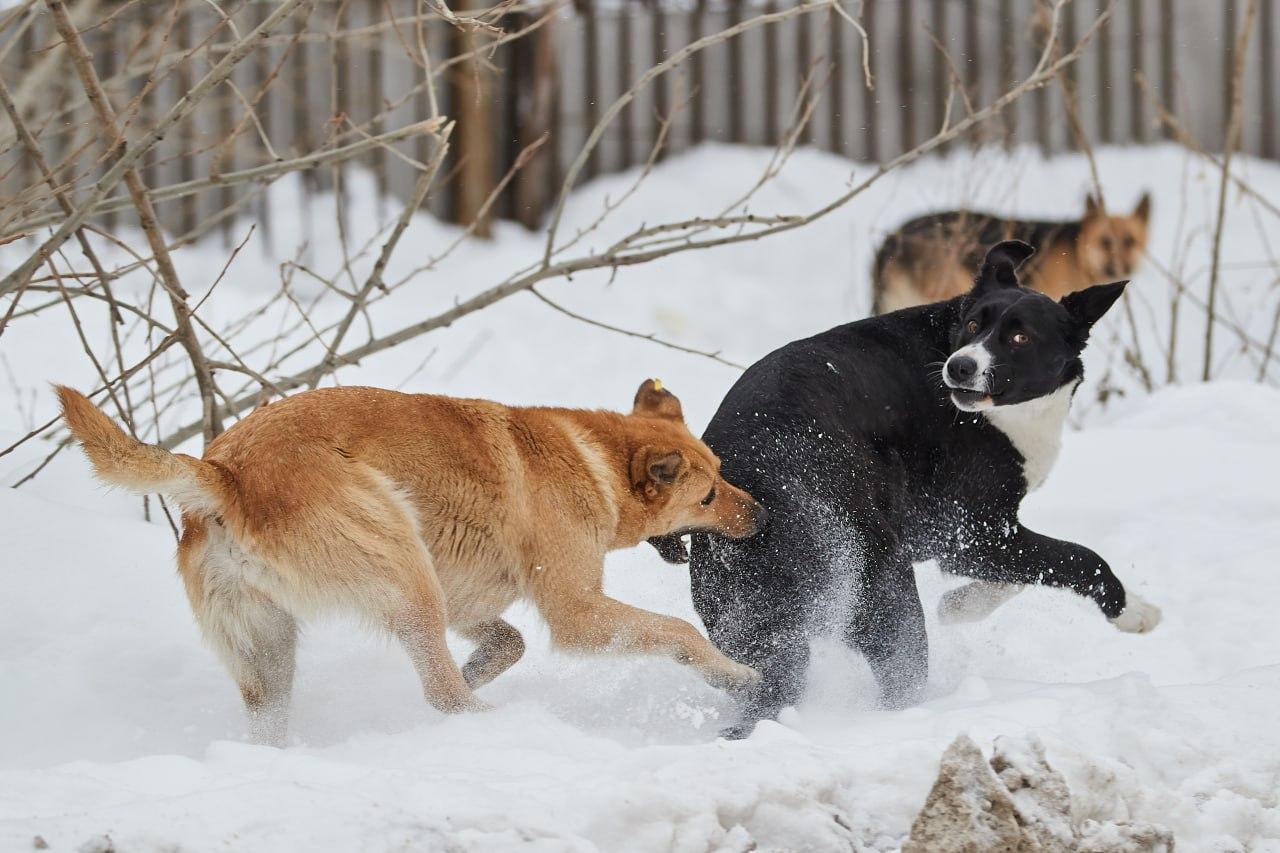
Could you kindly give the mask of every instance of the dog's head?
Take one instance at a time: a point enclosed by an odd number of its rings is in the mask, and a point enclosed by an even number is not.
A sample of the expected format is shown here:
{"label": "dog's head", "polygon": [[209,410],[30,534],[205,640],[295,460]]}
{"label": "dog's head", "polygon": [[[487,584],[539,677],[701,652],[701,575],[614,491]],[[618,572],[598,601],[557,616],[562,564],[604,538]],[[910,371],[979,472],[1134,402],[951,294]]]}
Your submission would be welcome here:
{"label": "dog's head", "polygon": [[691,434],[684,422],[680,401],[657,380],[646,380],[637,392],[631,417],[636,446],[631,450],[629,475],[633,493],[645,506],[644,535],[670,563],[686,561],[681,535],[694,532],[710,532],[733,538],[745,538],[758,532],[766,523],[767,513],[749,494],[726,481],[720,474],[720,461],[703,442]]}
{"label": "dog's head", "polygon": [[964,411],[978,411],[997,406],[1018,404],[1051,394],[1083,377],[1080,358],[1091,329],[1121,295],[1127,282],[1098,285],[1063,297],[1060,302],[1019,285],[1017,269],[1035,250],[1020,241],[1006,241],[989,249],[970,293],[960,300],[958,322],[952,331],[951,354],[943,364],[942,379],[955,406]]}
{"label": "dog's head", "polygon": [[1086,208],[1076,246],[1080,268],[1089,280],[1100,281],[1130,277],[1138,267],[1146,247],[1151,206],[1150,194],[1144,194],[1131,214],[1118,216],[1109,216],[1092,193],[1086,197]]}

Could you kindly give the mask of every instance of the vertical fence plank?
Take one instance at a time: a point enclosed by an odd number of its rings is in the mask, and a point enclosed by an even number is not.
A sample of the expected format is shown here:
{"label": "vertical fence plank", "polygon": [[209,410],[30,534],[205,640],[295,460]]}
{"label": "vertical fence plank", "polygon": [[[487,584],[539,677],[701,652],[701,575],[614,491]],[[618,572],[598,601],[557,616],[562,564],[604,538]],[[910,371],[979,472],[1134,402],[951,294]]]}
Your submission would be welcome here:
{"label": "vertical fence plank", "polygon": [[[293,72],[289,96],[292,100],[292,132],[290,140],[291,153],[296,155],[314,149],[310,85],[311,45],[304,41],[298,44],[295,51]],[[303,172],[301,183],[303,198],[304,224],[309,229],[312,196],[317,184],[317,169]]]}
{"label": "vertical fence plank", "polygon": [[[507,76],[515,82],[515,89],[511,101],[515,107],[514,139],[518,142],[503,165],[503,171],[513,166],[518,152],[553,131],[555,108],[554,92],[559,88],[556,55],[556,22],[552,19],[530,35],[512,45],[520,49],[509,63],[510,72]],[[529,229],[536,228],[549,204],[551,161],[550,153],[555,141],[549,139],[515,176],[515,218]],[[531,24],[541,12],[534,11],[522,16],[521,26]]]}
{"label": "vertical fence plank", "polygon": [[1259,91],[1258,113],[1262,124],[1260,152],[1264,157],[1275,159],[1280,156],[1280,146],[1277,139],[1277,106],[1275,52],[1277,48],[1276,37],[1275,4],[1274,0],[1262,0],[1259,12],[1261,76]]}
{"label": "vertical fence plank", "polygon": [[[947,111],[951,84],[950,70],[947,59],[950,49],[948,31],[947,0],[932,0],[931,19],[932,30],[938,44],[929,52],[932,58],[932,87],[934,92],[933,117],[931,133],[937,133],[948,119]],[[949,145],[944,143],[938,149],[944,153]]]}
{"label": "vertical fence plank", "polygon": [[1232,79],[1234,60],[1234,46],[1236,38],[1236,30],[1237,12],[1235,0],[1222,0],[1223,24],[1222,49],[1222,99],[1220,103],[1220,126],[1225,129],[1229,126],[1232,95]]}
{"label": "vertical fence plank", "polygon": [[[383,111],[385,103],[384,57],[382,48],[383,34],[379,33],[372,36],[368,49],[368,75],[370,111],[375,117]],[[376,147],[370,156],[370,164],[375,174],[375,182],[380,208],[389,200],[390,187],[387,152],[383,147]],[[377,0],[367,0],[366,19],[370,24],[378,23],[378,12],[381,7]],[[375,135],[385,132],[385,122],[380,118],[375,118],[371,123],[369,132]]]}
{"label": "vertical fence plank", "polygon": [[550,125],[547,129],[548,139],[542,155],[544,163],[544,177],[543,202],[540,216],[546,214],[555,203],[564,177],[564,172],[561,154],[561,145],[567,134],[563,117],[563,72],[559,62],[558,49],[565,41],[559,33],[561,29],[557,21],[553,20],[547,24],[555,27],[555,31],[549,34],[544,48],[548,55],[542,61],[550,63],[550,68],[544,72],[552,76],[549,107]]}
{"label": "vertical fence plank", "polygon": [[[1008,91],[1017,83],[1017,73],[1018,43],[1014,33],[1015,27],[1013,0],[1000,0],[998,30],[1001,43],[1000,64],[1000,92]],[[1004,134],[1004,144],[1006,148],[1011,148],[1017,138],[1018,126],[1018,111],[1020,104],[1014,103],[1006,109],[1003,116]]]}
{"label": "vertical fence plank", "polygon": [[[806,80],[812,71],[813,62],[810,19],[810,15],[801,15],[796,20],[795,32],[796,36],[795,48],[797,57],[796,68],[797,73],[796,82],[796,91],[800,92]],[[815,140],[813,125],[810,121],[805,126],[798,138],[799,143],[812,144]],[[875,0],[866,0],[867,7],[871,5]]]}
{"label": "vertical fence plank", "polygon": [[1129,131],[1130,141],[1144,143],[1147,135],[1144,95],[1139,82],[1140,76],[1145,74],[1144,7],[1145,0],[1129,0],[1129,25],[1130,37],[1129,42],[1130,64],[1129,72],[1130,124]]}
{"label": "vertical fence plank", "polygon": [[[97,58],[100,65],[99,72],[101,80],[108,81],[115,75],[118,65],[117,59],[125,56],[126,50],[121,38],[122,28],[118,26],[112,26],[99,31],[94,39],[101,47],[101,53]],[[109,231],[114,231],[118,224],[118,213],[109,211],[102,218],[103,227]],[[108,95],[115,103],[115,109],[122,110],[126,105],[114,96],[114,87],[107,86]]]}
{"label": "vertical fence plank", "polygon": [[[1112,40],[1111,35],[1113,20],[1109,19],[1098,28],[1094,48],[1097,58],[1097,86],[1096,97],[1098,138],[1106,144],[1114,141],[1113,124],[1112,120],[1113,114],[1111,51]],[[1101,14],[1111,5],[1110,0],[1099,0],[1096,13]]]}
{"label": "vertical fence plank", "polygon": [[914,52],[913,47],[915,3],[911,0],[898,0],[898,55],[897,59],[899,67],[898,82],[899,96],[898,100],[901,138],[900,149],[905,151],[915,146],[917,142],[917,133],[914,104]]}
{"label": "vertical fence plank", "polygon": [[[1161,70],[1160,99],[1168,110],[1177,111],[1175,50],[1176,44],[1176,22],[1173,0],[1161,0],[1161,18],[1160,29],[1161,51]],[[1174,135],[1172,129],[1162,125],[1163,137],[1172,139]]]}
{"label": "vertical fence plank", "polygon": [[[257,223],[261,233],[261,243],[266,253],[273,254],[273,233],[270,209],[269,192],[261,192],[255,202]],[[265,133],[274,146],[277,142],[274,138],[273,105],[277,97],[280,81],[278,80],[263,93],[258,105],[258,116]],[[254,64],[255,88],[264,84],[272,68],[272,51],[264,45],[255,52]],[[256,15],[252,22],[254,26],[260,25],[269,17],[272,10],[268,4],[254,4]],[[261,155],[259,159],[266,159],[266,151],[260,149]]]}
{"label": "vertical fence plank", "polygon": [[[216,107],[216,144],[214,149],[211,170],[219,173],[234,170],[237,162],[236,155],[237,140],[231,138],[236,124],[233,113],[233,94],[228,86],[222,86],[215,95]],[[225,185],[218,188],[216,195],[218,209],[223,210],[233,204],[237,192],[235,188]],[[221,222],[219,230],[225,247],[231,247],[233,239],[233,217],[224,217]]]}
{"label": "vertical fence plank", "polygon": [[[1035,121],[1036,139],[1042,155],[1047,156],[1053,152],[1052,128],[1050,106],[1051,93],[1050,86],[1046,85],[1036,90],[1033,95],[1033,106]],[[1034,54],[1028,61],[1028,68],[1032,69],[1045,49],[1049,35],[1048,28],[1048,8],[1043,0],[1037,0],[1032,26]]]}
{"label": "vertical fence plank", "polygon": [[[527,76],[533,72],[531,53],[526,36],[500,48],[501,60],[496,53],[488,63],[500,69],[506,66],[506,73],[500,73],[494,83],[494,90],[501,93],[493,105],[498,119],[493,138],[495,174],[504,175],[516,159],[520,150],[527,142],[524,136],[522,98],[533,96],[527,85]],[[525,175],[516,175],[499,196],[494,207],[494,214],[500,218],[526,223],[526,217],[521,198]],[[512,13],[505,24],[513,30],[523,29],[529,21],[522,12]]]}
{"label": "vertical fence plank", "polygon": [[828,92],[829,114],[829,150],[835,153],[842,154],[846,153],[844,81],[847,66],[844,59],[842,20],[835,11],[829,11],[827,18],[829,65],[829,88]]}
{"label": "vertical fence plank", "polygon": [[[706,130],[706,88],[705,59],[702,51],[692,57],[691,81],[692,97],[691,143],[695,145],[704,142]],[[690,14],[690,42],[703,38],[707,0],[696,0]]]}
{"label": "vertical fence plank", "polygon": [[[1068,3],[1061,10],[1061,30],[1063,42],[1063,52],[1073,49],[1078,41],[1076,21],[1076,4]],[[1066,67],[1063,79],[1066,89],[1078,104],[1079,82],[1078,63],[1072,63]],[[1079,149],[1079,143],[1074,133],[1067,131],[1067,149],[1073,151]],[[1064,92],[1063,102],[1065,107],[1069,96]],[[1078,117],[1083,125],[1083,115]]]}
{"label": "vertical fence plank", "polygon": [[[744,120],[743,53],[741,36],[728,39],[728,60],[726,86],[729,109],[729,134],[731,142],[739,144],[745,142]],[[743,0],[728,0],[729,28],[742,22]]]}
{"label": "vertical fence plank", "polygon": [[[585,66],[585,90],[584,119],[588,136],[599,119],[600,82],[599,39],[595,6],[594,0],[580,0],[577,9],[582,18],[583,46]],[[591,178],[599,174],[600,168],[599,146],[590,151],[585,168],[586,177]]]}
{"label": "vertical fence plank", "polygon": [[[862,101],[865,135],[863,152],[866,160],[873,163],[880,161],[880,147],[878,138],[877,99],[876,91],[864,85],[859,87],[862,94]],[[877,0],[865,0],[862,21],[866,36],[866,43],[861,49],[866,51],[865,61],[870,69],[873,81],[877,80],[876,70],[877,56],[875,36],[876,32],[876,14]]]}
{"label": "vertical fence plank", "polygon": [[[40,182],[41,178],[31,158],[21,153],[18,160],[17,183],[14,192],[21,192]],[[28,27],[20,37],[17,44],[16,61],[20,63],[23,57],[29,57],[33,55],[36,46],[34,25]],[[7,73],[6,78],[11,77]]]}
{"label": "vertical fence plank", "polygon": [[[628,0],[618,8],[618,59],[617,70],[618,92],[624,92],[632,85],[632,34],[631,19],[632,3]],[[620,147],[622,160],[621,167],[625,169],[634,163],[634,118],[633,103],[628,103],[621,111],[617,119],[621,134]]]}
{"label": "vertical fence plank", "polygon": [[[668,87],[671,74],[664,74],[652,82],[654,111],[651,120],[650,147],[657,143],[662,122],[672,120]],[[664,0],[650,0],[649,5],[652,25],[651,30],[651,45],[652,49],[650,67],[656,65],[665,59],[667,54],[665,24],[665,16],[662,4]],[[658,158],[664,157],[664,152],[659,151]]]}
{"label": "vertical fence plank", "polygon": [[[475,234],[486,239],[491,235],[490,216],[479,216],[485,201],[495,184],[494,165],[494,99],[495,87],[492,74],[478,57],[472,57],[451,69],[452,96],[456,119],[459,158],[457,179],[454,183],[453,221],[463,224],[476,223]],[[450,34],[452,56],[466,55],[483,43],[475,33],[454,27]],[[456,11],[478,7],[480,0],[463,0],[457,4]]]}
{"label": "vertical fence plank", "polygon": [[[965,85],[971,102],[977,105],[981,98],[982,51],[980,31],[980,12],[978,0],[964,0],[964,28]],[[985,138],[985,129],[977,125],[969,134],[970,144],[980,144]]]}
{"label": "vertical fence plank", "polygon": [[[764,75],[765,142],[770,145],[777,145],[781,138],[778,88],[780,79],[779,56],[779,39],[777,26],[765,27],[764,38]],[[778,10],[777,0],[767,0],[764,9],[765,14],[775,14]]]}
{"label": "vertical fence plank", "polygon": [[[179,181],[189,181],[195,178],[195,156],[190,153],[194,147],[197,112],[180,123],[178,131],[179,169]],[[192,48],[191,11],[184,7],[178,12],[176,37],[178,48],[184,54]],[[191,195],[180,199],[180,233],[188,233],[196,226],[198,196]],[[176,76],[179,92],[184,93],[190,90],[193,84],[192,62],[187,58],[178,67]]]}
{"label": "vertical fence plank", "polygon": [[[332,65],[332,84],[330,110],[330,123],[327,134],[330,138],[346,130],[349,120],[352,71],[350,46],[346,39],[331,39],[329,47]],[[336,198],[337,214],[345,228],[349,223],[347,217],[349,213],[347,185],[348,165],[342,161],[332,167],[333,190]],[[342,30],[346,25],[351,0],[338,0],[330,25],[331,31]]]}

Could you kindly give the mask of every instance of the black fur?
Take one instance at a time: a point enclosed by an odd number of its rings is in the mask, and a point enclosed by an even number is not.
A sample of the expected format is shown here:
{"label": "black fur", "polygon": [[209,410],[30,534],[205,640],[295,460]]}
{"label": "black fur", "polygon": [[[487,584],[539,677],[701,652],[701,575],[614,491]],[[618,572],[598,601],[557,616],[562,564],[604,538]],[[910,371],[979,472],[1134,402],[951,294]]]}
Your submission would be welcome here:
{"label": "black fur", "polygon": [[[995,360],[987,382],[998,406],[1047,394],[1082,378],[1081,354],[1091,326],[1119,295],[1123,283],[1092,288],[1059,303],[1017,285],[1015,269],[1033,251],[1023,243],[1002,243],[987,254],[973,292],[953,300],[862,320],[786,345],[750,367],[728,393],[703,437],[723,461],[723,475],[768,507],[772,522],[762,534],[739,542],[701,534],[692,536],[691,571],[695,605],[713,641],[729,655],[762,671],[763,682],[743,699],[743,721],[731,734],[742,734],[800,697],[808,664],[810,635],[832,629],[867,657],[890,707],[916,702],[927,675],[927,638],[912,563],[936,557],[947,572],[989,580],[1065,587],[1094,600],[1109,618],[1125,609],[1125,589],[1100,557],[1087,548],[1032,532],[1018,522],[1018,507],[1027,490],[1018,450],[984,415],[959,410],[939,370],[950,354],[973,339],[986,336]],[[1014,353],[1010,337],[1019,329],[1033,339]],[[680,556],[668,543],[664,557]]]}

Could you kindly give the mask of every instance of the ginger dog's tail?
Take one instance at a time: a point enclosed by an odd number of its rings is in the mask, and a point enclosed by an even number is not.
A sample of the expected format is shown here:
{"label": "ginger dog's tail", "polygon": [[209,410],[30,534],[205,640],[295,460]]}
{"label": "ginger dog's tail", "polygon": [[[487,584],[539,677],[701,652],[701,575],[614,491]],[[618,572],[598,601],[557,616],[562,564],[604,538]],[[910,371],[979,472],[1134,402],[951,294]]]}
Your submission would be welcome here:
{"label": "ginger dog's tail", "polygon": [[221,471],[211,463],[183,454],[172,453],[159,446],[145,444],[131,437],[84,395],[66,386],[54,386],[61,404],[63,417],[73,435],[81,442],[97,476],[105,482],[140,493],[158,493],[170,496],[185,510],[196,515],[219,515],[227,484]]}

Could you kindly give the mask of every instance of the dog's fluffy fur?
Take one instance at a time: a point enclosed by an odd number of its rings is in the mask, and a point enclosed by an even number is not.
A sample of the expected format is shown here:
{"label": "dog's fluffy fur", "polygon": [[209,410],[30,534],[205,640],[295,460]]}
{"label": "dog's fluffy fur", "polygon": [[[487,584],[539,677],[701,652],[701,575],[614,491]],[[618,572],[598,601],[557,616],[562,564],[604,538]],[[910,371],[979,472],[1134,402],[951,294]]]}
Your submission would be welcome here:
{"label": "dog's fluffy fur", "polygon": [[[718,459],[686,429],[678,399],[652,380],[639,387],[632,414],[547,408],[513,408],[490,402],[350,387],[315,390],[264,406],[213,440],[201,460],[134,441],[84,396],[66,387],[57,388],[66,421],[102,480],[137,491],[169,494],[182,508],[184,528],[176,562],[202,632],[237,681],[258,739],[277,743],[284,737],[299,620],[330,609],[354,612],[397,636],[412,657],[431,705],[448,712],[485,707],[471,692],[517,662],[524,650],[520,634],[500,616],[516,598],[530,599],[544,616],[557,646],[579,650],[611,649],[663,654],[690,665],[715,686],[743,687],[756,679],[755,671],[726,657],[686,622],[636,609],[602,594],[604,553],[675,531],[712,531],[732,538],[754,534],[765,513],[749,495],[721,478]],[[479,644],[460,671],[444,644],[448,626]]]}
{"label": "dog's fluffy fur", "polygon": [[1110,216],[1092,196],[1087,197],[1083,218],[1070,221],[1040,221],[1008,219],[984,212],[946,211],[912,219],[886,238],[877,251],[873,271],[873,312],[878,313],[949,299],[967,292],[972,283],[971,275],[988,248],[1001,240],[1019,240],[1032,246],[1037,253],[1022,272],[1022,282],[1056,300],[1100,282],[1133,276],[1145,251],[1151,200],[1145,193],[1130,215]]}
{"label": "dog's fluffy fur", "polygon": [[1159,611],[1127,592],[1104,560],[1088,548],[1030,531],[1017,519],[1020,501],[1047,476],[1055,458],[1071,396],[1084,375],[1080,356],[1093,325],[1121,294],[1125,283],[1096,286],[1055,301],[1019,285],[1015,270],[1032,252],[1024,243],[1001,243],[987,255],[971,294],[848,324],[785,346],[752,365],[729,391],[703,437],[723,459],[725,475],[746,488],[769,509],[771,521],[764,533],[734,542],[703,533],[692,536],[691,573],[695,605],[716,645],[733,657],[759,669],[764,681],[744,693],[744,719],[728,733],[740,735],[800,697],[809,658],[809,638],[832,631],[866,657],[891,707],[915,701],[927,677],[927,638],[912,563],[936,558],[945,571],[977,579],[943,601],[943,617],[952,621],[981,618],[1029,583],[1061,587],[1092,599],[1119,630],[1146,631],[1157,623]]}

